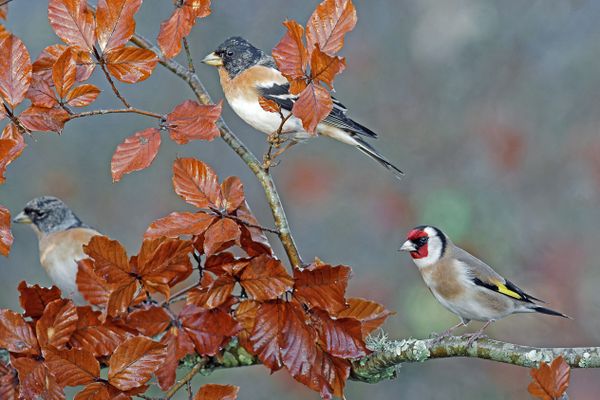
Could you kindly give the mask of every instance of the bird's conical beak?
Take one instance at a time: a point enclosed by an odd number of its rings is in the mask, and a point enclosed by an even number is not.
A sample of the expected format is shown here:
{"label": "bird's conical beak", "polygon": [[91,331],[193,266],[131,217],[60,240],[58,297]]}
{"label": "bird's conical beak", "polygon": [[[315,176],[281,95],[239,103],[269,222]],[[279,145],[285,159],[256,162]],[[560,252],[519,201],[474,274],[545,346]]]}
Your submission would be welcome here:
{"label": "bird's conical beak", "polygon": [[417,250],[415,245],[409,240],[403,243],[403,244],[399,249],[399,251],[405,251],[410,252],[415,251]]}
{"label": "bird's conical beak", "polygon": [[23,211],[14,217],[12,221],[15,223],[27,224],[31,224],[34,222],[30,219],[31,218],[24,213]]}
{"label": "bird's conical beak", "polygon": [[219,67],[223,65],[223,61],[221,57],[214,52],[208,54],[201,62],[205,64],[217,67]]}

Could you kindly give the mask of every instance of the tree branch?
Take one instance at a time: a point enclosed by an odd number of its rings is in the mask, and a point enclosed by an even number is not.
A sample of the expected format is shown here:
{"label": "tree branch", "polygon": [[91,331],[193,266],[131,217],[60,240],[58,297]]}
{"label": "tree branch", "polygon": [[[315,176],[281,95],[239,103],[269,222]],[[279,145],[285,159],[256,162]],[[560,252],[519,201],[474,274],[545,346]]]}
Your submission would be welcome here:
{"label": "tree branch", "polygon": [[[258,160],[243,143],[225,123],[221,117],[217,122],[222,138],[239,156],[256,176],[262,186],[273,215],[275,224],[278,230],[278,235],[293,268],[301,268],[303,264],[298,250],[293,239],[282,203],[271,175],[262,169],[262,164]],[[203,84],[197,76],[175,61],[163,57],[160,50],[149,41],[136,33],[130,41],[139,47],[150,50],[159,55],[160,63],[187,83],[202,104],[214,104]]]}
{"label": "tree branch", "polygon": [[116,113],[133,113],[151,117],[159,119],[163,119],[163,116],[159,114],[134,108],[128,108],[126,109],[105,109],[95,110],[73,114],[69,116],[69,120],[90,116],[97,115],[102,115]]}

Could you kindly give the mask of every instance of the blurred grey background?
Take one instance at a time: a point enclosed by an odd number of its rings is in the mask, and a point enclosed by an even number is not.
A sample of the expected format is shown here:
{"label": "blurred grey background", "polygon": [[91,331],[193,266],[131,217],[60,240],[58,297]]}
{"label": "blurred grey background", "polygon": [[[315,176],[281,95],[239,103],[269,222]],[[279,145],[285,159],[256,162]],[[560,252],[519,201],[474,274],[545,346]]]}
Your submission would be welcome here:
{"label": "blurred grey background", "polygon": [[[336,80],[336,96],[348,106],[352,117],[381,134],[376,146],[408,174],[402,182],[353,149],[322,138],[292,149],[274,171],[293,231],[304,258],[351,265],[354,270],[349,293],[379,301],[397,312],[384,326],[390,337],[425,337],[457,322],[430,295],[409,257],[396,251],[410,227],[420,224],[433,224],[445,230],[452,239],[488,262],[518,284],[576,319],[572,321],[543,316],[514,316],[496,323],[487,333],[494,338],[527,345],[546,346],[597,345],[600,340],[600,206],[600,2],[580,0],[416,0],[374,1],[356,0],[359,22],[346,41],[347,70]],[[72,121],[61,136],[39,132],[28,138],[25,153],[8,168],[7,183],[0,187],[0,202],[16,213],[32,197],[48,193],[63,198],[83,220],[137,252],[142,234],[150,221],[187,206],[171,191],[171,165],[176,156],[193,156],[210,163],[222,177],[240,175],[250,203],[263,225],[272,225],[272,218],[255,177],[221,140],[177,146],[165,138],[157,160],[147,170],[127,176],[116,185],[111,182],[109,163],[114,149],[126,137],[155,123],[137,116],[110,116]],[[348,382],[347,399],[419,398],[424,399],[527,399],[528,370],[479,360],[451,359],[402,366],[397,380],[373,385]],[[282,20],[290,17],[304,24],[318,1],[214,0],[212,15],[196,24],[190,39],[197,70],[215,100],[222,98],[215,69],[199,64],[199,60],[228,36],[241,35],[267,51],[283,36]],[[16,226],[14,248],[9,258],[0,258],[0,306],[19,308],[16,286],[21,281],[50,283],[39,265],[35,235],[26,227]],[[219,382],[241,385],[241,399],[319,398],[282,372],[271,377],[264,367],[219,371],[194,383]],[[136,86],[118,85],[133,105],[163,114],[193,95],[184,84],[159,66],[150,79]],[[13,0],[5,26],[23,39],[34,59],[45,46],[59,42],[49,26],[44,0]],[[160,22],[168,17],[173,7],[169,0],[146,0],[137,18],[139,33],[155,40]],[[599,371],[574,370],[569,393],[574,400],[597,397]],[[262,155],[266,147],[264,137],[246,126],[225,105],[224,118],[254,152]],[[105,89],[93,108],[120,107],[98,73],[91,81]]]}

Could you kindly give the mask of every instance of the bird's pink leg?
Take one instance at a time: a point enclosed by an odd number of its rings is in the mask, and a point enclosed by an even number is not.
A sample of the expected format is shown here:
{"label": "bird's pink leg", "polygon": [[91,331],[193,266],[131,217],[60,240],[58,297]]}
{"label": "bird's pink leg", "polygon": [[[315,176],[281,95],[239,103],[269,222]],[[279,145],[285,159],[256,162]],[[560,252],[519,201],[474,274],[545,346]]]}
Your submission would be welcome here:
{"label": "bird's pink leg", "polygon": [[459,323],[449,328],[434,338],[434,343],[437,343],[443,339],[451,335],[452,331],[462,326],[466,326],[468,324],[461,320]]}
{"label": "bird's pink leg", "polygon": [[488,320],[477,332],[473,333],[464,335],[469,338],[466,346],[467,348],[471,346],[475,340],[482,338],[486,336],[483,332],[485,328],[486,328],[495,320]]}

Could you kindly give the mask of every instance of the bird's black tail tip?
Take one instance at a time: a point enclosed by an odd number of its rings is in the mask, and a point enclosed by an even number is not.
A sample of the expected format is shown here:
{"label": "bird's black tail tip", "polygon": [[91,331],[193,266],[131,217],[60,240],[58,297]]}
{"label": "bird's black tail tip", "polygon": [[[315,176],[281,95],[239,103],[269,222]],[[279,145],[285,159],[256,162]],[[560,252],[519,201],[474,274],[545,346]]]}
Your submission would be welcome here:
{"label": "bird's black tail tip", "polygon": [[400,180],[404,176],[404,172],[390,162],[383,156],[373,147],[367,143],[361,140],[357,140],[358,145],[357,143],[356,147],[362,152],[383,166],[387,169],[394,173],[395,177]]}
{"label": "bird's black tail tip", "polygon": [[569,316],[559,312],[545,307],[539,306],[532,307],[536,312],[549,315],[558,316],[569,319],[573,319],[573,318]]}

